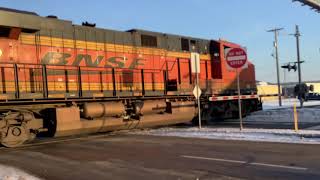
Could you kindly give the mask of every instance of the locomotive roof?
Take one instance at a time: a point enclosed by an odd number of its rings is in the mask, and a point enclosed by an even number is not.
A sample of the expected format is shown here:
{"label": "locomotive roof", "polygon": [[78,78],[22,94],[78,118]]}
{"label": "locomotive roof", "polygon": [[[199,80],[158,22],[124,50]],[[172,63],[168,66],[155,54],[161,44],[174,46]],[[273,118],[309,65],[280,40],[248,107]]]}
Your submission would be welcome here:
{"label": "locomotive roof", "polygon": [[[41,35],[47,36],[58,37],[62,37],[61,32],[64,38],[75,38],[81,40],[93,41],[100,42],[108,42],[117,44],[121,44],[141,46],[142,42],[141,41],[141,35],[147,35],[156,37],[157,41],[157,47],[177,51],[185,51],[182,47],[182,42],[185,38],[190,44],[190,49],[193,44],[192,43],[196,44],[197,51],[201,53],[208,53],[210,47],[212,43],[215,43],[219,41],[198,38],[180,35],[170,34],[150,31],[138,29],[133,29],[126,31],[120,31],[74,24],[73,25],[72,21],[59,19],[55,16],[51,16],[43,17],[33,12],[23,11],[13,9],[3,8],[0,7],[0,17],[2,17],[0,21],[0,26],[7,27],[21,27],[23,32],[40,32]],[[74,37],[74,32],[76,34]]]}
{"label": "locomotive roof", "polygon": [[0,7],[0,10],[4,11],[13,12],[25,14],[36,15],[34,16],[39,16],[37,13],[28,11],[19,10],[13,9],[2,7]]}
{"label": "locomotive roof", "polygon": [[[13,9],[2,7],[0,7],[0,13],[1,17],[3,17],[1,21],[0,20],[0,25],[5,26],[10,26],[17,27],[28,28],[36,30],[40,30],[41,28],[48,29],[60,29],[61,31],[61,25],[64,25],[66,29],[68,25],[69,26],[76,26],[79,28],[84,26],[72,24],[72,21],[65,20],[59,19],[53,16],[43,17],[34,12]],[[158,32],[149,31],[140,29],[129,29],[131,30],[123,31],[117,31],[120,32],[134,32],[152,34],[156,35],[179,36],[187,38],[198,39],[200,40],[200,38],[196,38],[192,37],[178,35],[174,34],[170,34]],[[109,30],[107,29],[94,27],[97,30]],[[14,21],[12,22],[10,24],[10,21]],[[204,40],[208,40],[206,39],[201,39]],[[89,27],[89,28],[93,28],[93,27]],[[52,26],[55,25],[57,26]],[[88,27],[83,27],[86,28]]]}
{"label": "locomotive roof", "polygon": [[182,38],[185,38],[197,40],[202,40],[209,41],[209,39],[197,38],[194,37],[181,35],[168,33],[157,32],[155,31],[151,31],[140,29],[131,29],[126,32],[134,32],[142,34],[158,35],[167,36],[178,36]]}
{"label": "locomotive roof", "polygon": [[0,9],[0,16],[2,17],[0,21],[0,26],[9,27],[19,27],[25,30],[39,31],[41,29],[53,29],[64,30],[65,25],[66,26],[72,26],[72,25],[71,21],[62,20],[58,19],[43,17],[42,17],[37,14],[33,12],[23,11],[13,9],[1,8]]}

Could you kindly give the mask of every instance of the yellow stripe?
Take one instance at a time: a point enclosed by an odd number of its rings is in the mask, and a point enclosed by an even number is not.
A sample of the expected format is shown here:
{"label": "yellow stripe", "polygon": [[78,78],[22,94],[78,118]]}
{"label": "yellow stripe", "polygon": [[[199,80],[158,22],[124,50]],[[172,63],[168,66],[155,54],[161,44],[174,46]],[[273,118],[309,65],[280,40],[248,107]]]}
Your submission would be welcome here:
{"label": "yellow stripe", "polygon": [[[164,56],[173,57],[186,58],[190,58],[190,53],[184,52],[166,51],[168,50],[156,48],[137,47],[125,45],[112,44],[108,43],[104,44],[105,43],[99,43],[86,41],[76,40],[75,45],[76,43],[76,48],[82,49],[95,50],[104,51],[106,47],[106,51],[125,53],[136,53],[144,55],[151,55]],[[70,39],[54,38],[50,39],[52,38],[45,36],[40,36],[40,45],[48,46],[61,47],[70,48],[74,48],[74,40]],[[35,45],[35,35],[26,34],[22,33],[20,37],[21,43],[26,44]],[[210,55],[204,54],[200,54],[200,58],[204,60],[210,60]]]}
{"label": "yellow stripe", "polygon": [[[117,90],[129,91],[133,90],[134,91],[142,91],[142,84],[140,83],[116,83],[116,86]],[[55,82],[49,81],[48,83],[48,87],[49,93],[51,92],[60,91],[65,92],[66,90],[65,82]],[[101,89],[101,84],[99,83],[89,83],[83,82],[82,85],[82,90],[85,91],[100,91]],[[162,83],[145,83],[145,90],[150,91],[154,90],[159,91],[165,90],[164,89],[164,84]],[[20,81],[19,83],[19,87],[20,93],[31,93],[31,85],[29,81]],[[14,82],[8,81],[6,83],[5,81],[6,87],[6,91],[7,93],[11,92],[11,93],[15,92],[15,86]],[[76,82],[69,82],[68,86],[70,92],[74,91],[78,91],[78,83]],[[112,91],[113,89],[113,84],[111,83],[104,83],[102,84],[103,88],[103,91]],[[42,92],[42,88],[41,84],[36,84],[36,81],[35,83],[35,91],[38,92]],[[62,94],[57,94],[59,95],[52,95],[48,97],[63,97],[66,95]],[[5,99],[7,98],[6,94],[1,97],[1,92],[0,94],[0,99]],[[0,83],[0,88],[2,91],[2,83]]]}
{"label": "yellow stripe", "polygon": [[[15,85],[13,81],[13,83],[9,82],[5,82],[5,88],[6,92],[15,92]],[[3,88],[2,83],[0,83],[0,90],[2,93]]]}
{"label": "yellow stripe", "polygon": [[48,97],[51,98],[64,98],[65,96],[65,94],[49,94]]}

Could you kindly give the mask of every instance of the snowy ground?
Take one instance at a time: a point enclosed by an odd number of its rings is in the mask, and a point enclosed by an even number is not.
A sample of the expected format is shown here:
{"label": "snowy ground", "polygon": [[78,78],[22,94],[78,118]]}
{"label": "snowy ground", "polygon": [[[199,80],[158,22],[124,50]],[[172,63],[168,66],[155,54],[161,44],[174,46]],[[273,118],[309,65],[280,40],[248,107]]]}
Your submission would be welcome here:
{"label": "snowy ground", "polygon": [[0,166],[0,180],[41,180],[38,178],[33,176],[26,173],[21,170],[14,168],[1,165]]}
{"label": "snowy ground", "polygon": [[[295,103],[299,107],[299,101],[295,99],[285,99],[287,100],[283,100],[283,106],[281,107],[278,106],[278,101],[274,101],[264,102],[263,105],[263,109],[265,110],[261,111],[255,112],[245,118],[244,119],[245,122],[257,122],[280,123],[292,123],[293,125],[294,119],[294,110],[293,106]],[[298,121],[300,124],[303,123],[319,123],[320,126],[320,101],[309,101],[304,103],[305,108],[297,108],[298,116]],[[317,128],[313,128],[314,130]],[[318,107],[315,106],[318,105]]]}
{"label": "snowy ground", "polygon": [[200,130],[196,127],[182,128],[171,128],[167,127],[167,128],[154,129],[139,131],[134,132],[134,134],[148,135],[161,136],[186,137],[193,138],[218,139],[229,140],[239,140],[256,141],[273,142],[296,143],[316,144],[320,144],[320,131],[312,130],[301,130],[297,132],[291,130],[269,129],[245,129],[241,131],[239,128],[225,128],[205,127]]}
{"label": "snowy ground", "polygon": [[[271,129],[255,128],[244,128],[241,132],[239,128],[225,127],[218,127],[213,125],[205,127],[200,130],[195,127],[170,127],[132,132],[138,134],[162,136],[190,137],[195,138],[220,139],[243,140],[255,141],[276,142],[320,144],[320,107],[312,107],[316,105],[320,105],[320,101],[310,101],[303,104],[310,107],[301,109],[297,108],[298,114],[298,120],[299,124],[308,123],[315,125],[306,129],[296,132],[290,129],[281,129],[277,128],[277,123],[288,124],[293,127],[294,118],[293,117],[293,104],[296,103],[299,107],[299,101],[294,99],[288,99],[283,101],[283,107],[279,108],[278,105],[278,101],[269,101],[264,103],[264,109],[265,110],[253,113],[242,120],[246,123],[266,123],[273,124],[275,128]],[[238,120],[232,120],[229,122],[238,122]]]}
{"label": "snowy ground", "polygon": [[[263,104],[263,109],[266,110],[275,109],[284,108],[293,107],[294,104],[296,104],[298,108],[300,105],[300,103],[298,99],[291,98],[293,99],[282,99],[282,107],[279,107],[279,105],[278,100],[264,101]],[[320,105],[320,101],[306,101],[308,102],[304,102],[304,106],[309,107],[307,106],[311,106]]]}

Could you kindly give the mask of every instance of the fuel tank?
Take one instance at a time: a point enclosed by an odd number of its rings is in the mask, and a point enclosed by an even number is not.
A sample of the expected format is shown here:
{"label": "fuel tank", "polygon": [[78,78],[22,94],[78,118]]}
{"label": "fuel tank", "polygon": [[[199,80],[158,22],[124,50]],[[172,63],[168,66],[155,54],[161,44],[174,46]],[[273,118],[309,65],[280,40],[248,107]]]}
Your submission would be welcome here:
{"label": "fuel tank", "polygon": [[81,109],[81,117],[89,119],[104,117],[115,117],[120,116],[124,113],[125,109],[125,108],[122,102],[118,101],[120,102],[104,102],[88,103],[84,103]]}
{"label": "fuel tank", "polygon": [[158,101],[145,101],[141,111],[141,116],[137,119],[130,118],[128,119],[118,115],[125,109],[123,105],[117,102],[107,103],[95,103],[80,107],[75,106],[71,107],[60,107],[51,109],[51,115],[47,117],[54,117],[54,119],[49,122],[54,122],[48,128],[52,135],[57,137],[101,132],[105,132],[119,130],[134,129],[170,125],[189,122],[196,116],[196,112],[195,103],[192,101],[184,101],[168,102],[160,100]]}

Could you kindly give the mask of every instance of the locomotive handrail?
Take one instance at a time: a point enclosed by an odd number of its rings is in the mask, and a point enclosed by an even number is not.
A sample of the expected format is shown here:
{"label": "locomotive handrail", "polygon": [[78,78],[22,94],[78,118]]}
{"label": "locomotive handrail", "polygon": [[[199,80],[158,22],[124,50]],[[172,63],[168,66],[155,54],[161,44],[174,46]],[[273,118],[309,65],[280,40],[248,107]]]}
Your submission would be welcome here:
{"label": "locomotive handrail", "polygon": [[[20,99],[20,95],[19,80],[18,70],[22,65],[24,69],[30,68],[37,69],[42,69],[42,86],[43,84],[42,93],[44,98],[48,98],[49,93],[48,86],[48,77],[47,79],[48,73],[47,69],[51,69],[51,67],[77,68],[78,84],[77,82],[78,90],[78,96],[81,97],[83,96],[82,87],[82,81],[81,79],[82,73],[81,69],[84,68],[88,71],[97,71],[97,69],[102,72],[103,71],[109,70],[112,75],[113,93],[114,97],[116,94],[116,89],[115,74],[116,74],[118,70],[126,70],[136,72],[141,74],[141,79],[144,79],[144,74],[147,73],[157,73],[166,72],[166,75],[164,80],[165,86],[164,92],[166,94],[168,86],[167,84],[168,78],[169,80],[168,72],[173,70],[174,65],[176,64],[178,60],[173,61],[169,61],[165,60],[162,66],[166,65],[166,69],[160,68],[162,69],[148,69],[144,68],[140,69],[122,68],[112,67],[104,67],[82,66],[67,65],[53,64],[44,64],[24,63],[4,62],[0,62],[0,66],[3,65],[12,65],[14,69],[15,92],[15,95],[16,99]],[[142,95],[145,95],[145,90],[144,83],[142,83]],[[169,69],[168,67],[168,62],[173,62],[173,63]],[[27,66],[36,66],[34,67],[25,67]],[[67,82],[65,86],[68,86]],[[60,70],[58,69],[52,69],[55,70]],[[64,69],[59,69],[62,70],[66,70]]]}
{"label": "locomotive handrail", "polygon": [[[164,70],[160,70],[148,69],[149,71],[145,72],[145,70],[143,69],[118,68],[106,67],[91,67],[83,66],[61,65],[56,65],[25,63],[0,62],[0,66],[3,65],[7,65],[6,68],[13,68],[14,72],[14,79],[15,85],[14,90],[15,98],[18,99],[22,99],[20,98],[19,75],[19,68],[28,69],[41,69],[42,71],[42,86],[43,84],[42,90],[43,98],[47,99],[49,94],[48,85],[48,69],[56,70],[67,70],[65,68],[71,68],[75,70],[77,70],[77,74],[78,84],[77,82],[78,90],[78,97],[81,98],[83,97],[82,86],[82,82],[81,78],[83,74],[81,73],[83,72],[82,67],[86,71],[97,71],[97,68],[99,72],[111,70],[110,71],[112,75],[113,92],[113,96],[116,96],[117,93],[116,84],[115,74],[118,73],[117,70],[127,70],[142,74],[141,75],[141,79],[144,80],[144,75],[145,73],[150,73],[150,70],[151,70],[151,73],[159,73],[164,72]],[[144,82],[142,84],[142,93],[143,97],[145,95],[145,91]],[[57,67],[57,69],[56,68],[52,69],[52,67]],[[68,88],[66,88],[66,91],[68,91]],[[64,67],[64,68],[58,68],[59,67]],[[28,66],[32,66],[33,67],[28,67]],[[67,81],[66,84],[67,86]],[[35,92],[30,92],[33,93]]]}
{"label": "locomotive handrail", "polygon": [[[161,73],[165,73],[163,81],[164,85],[164,95],[167,94],[168,88],[171,85],[167,83],[170,79],[168,72],[173,70],[173,66],[180,61],[176,59],[177,60],[165,61],[163,65],[167,65],[166,70],[150,69],[133,69],[129,68],[109,67],[80,66],[70,65],[48,64],[21,63],[5,62],[0,62],[0,67],[11,68],[14,70],[14,86],[15,90],[9,91],[13,93],[16,99],[26,99],[20,92],[21,86],[19,76],[19,68],[28,69],[37,69],[42,70],[42,76],[41,80],[35,82],[42,82],[42,88],[35,93],[42,93],[42,97],[46,99],[51,93],[48,88],[48,82],[52,82],[48,80],[48,76],[56,72],[55,70],[71,70],[72,72],[66,75],[77,75],[77,84],[78,88],[72,92],[79,92],[77,97],[82,98],[83,96],[83,90],[81,77],[87,73],[94,72],[99,71],[97,72],[101,74],[105,72],[109,72],[113,80],[107,81],[112,83],[111,93],[113,90],[113,96],[117,96],[117,93],[122,89],[117,89],[116,83],[124,83],[122,82],[117,82],[116,78],[116,74],[121,73],[126,70],[127,70],[140,76],[143,81],[138,91],[144,96],[145,94],[145,84],[144,80],[146,74],[151,73],[155,73],[159,74]],[[65,89],[66,93],[69,93],[68,80],[66,80]],[[34,93],[32,86],[30,91],[26,90],[22,93]],[[101,88],[100,92],[110,91],[109,90]],[[215,82],[219,87],[219,84],[223,84],[223,82]],[[168,62],[172,62],[169,66],[171,66],[169,69],[168,66]],[[180,85],[180,81],[177,78],[177,81]],[[190,78],[192,78],[192,74],[190,72]],[[31,84],[35,80],[30,80]],[[89,93],[92,93],[89,88]],[[39,72],[39,78],[41,73]],[[193,81],[190,79],[190,83]],[[50,96],[50,99],[54,98]],[[26,82],[29,80],[25,80]],[[4,90],[4,94],[6,94]],[[103,85],[100,86],[103,87]]]}

